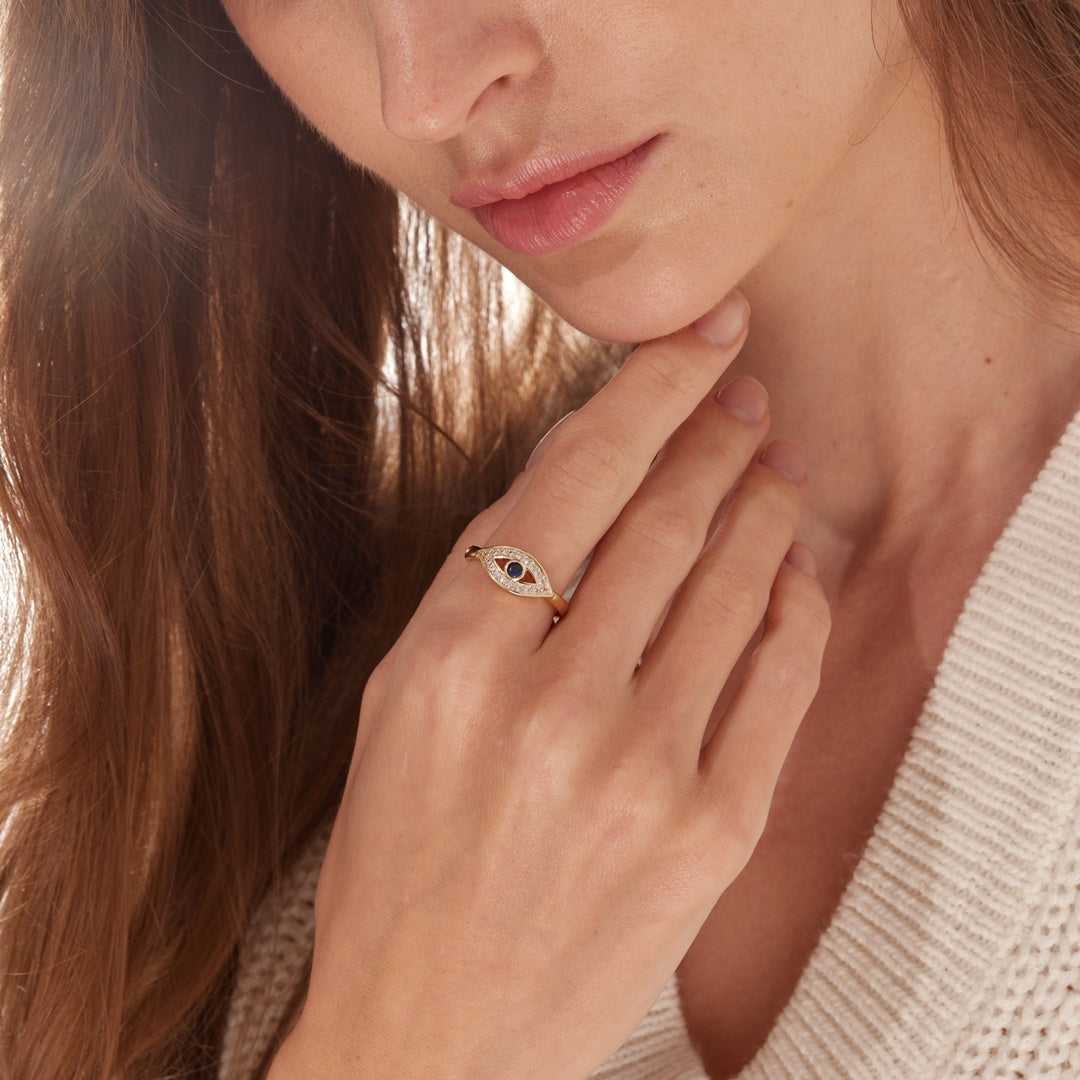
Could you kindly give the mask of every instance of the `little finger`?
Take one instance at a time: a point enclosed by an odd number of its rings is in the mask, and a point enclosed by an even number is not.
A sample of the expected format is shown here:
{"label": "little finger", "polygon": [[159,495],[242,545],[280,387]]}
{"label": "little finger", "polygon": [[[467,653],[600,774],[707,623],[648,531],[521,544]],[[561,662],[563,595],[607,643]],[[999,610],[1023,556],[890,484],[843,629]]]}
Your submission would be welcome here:
{"label": "little finger", "polygon": [[828,603],[816,577],[787,560],[778,572],[765,621],[764,636],[752,655],[744,678],[717,729],[701,753],[700,766],[706,809],[729,834],[733,826],[751,850],[763,831],[779,774],[797,731],[816,694],[831,621]]}

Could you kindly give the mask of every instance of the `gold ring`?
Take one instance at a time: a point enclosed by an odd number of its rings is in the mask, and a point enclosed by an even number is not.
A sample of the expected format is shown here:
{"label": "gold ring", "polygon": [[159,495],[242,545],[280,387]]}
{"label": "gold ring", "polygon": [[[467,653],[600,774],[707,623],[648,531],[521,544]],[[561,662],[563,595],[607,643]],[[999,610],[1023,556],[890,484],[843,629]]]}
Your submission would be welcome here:
{"label": "gold ring", "polygon": [[553,590],[548,577],[542,566],[532,555],[518,548],[507,546],[496,546],[484,548],[472,545],[465,552],[465,557],[479,560],[493,581],[506,591],[519,596],[544,598],[549,601],[560,618],[567,614],[568,602]]}

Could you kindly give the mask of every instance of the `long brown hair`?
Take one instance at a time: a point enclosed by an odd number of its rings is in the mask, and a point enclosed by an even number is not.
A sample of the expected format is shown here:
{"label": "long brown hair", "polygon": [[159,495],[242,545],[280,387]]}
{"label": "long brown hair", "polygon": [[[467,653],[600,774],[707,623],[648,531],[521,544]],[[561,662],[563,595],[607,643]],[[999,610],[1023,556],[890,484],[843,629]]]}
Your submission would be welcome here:
{"label": "long brown hair", "polygon": [[[0,510],[16,556],[17,608],[5,631],[4,727],[0,736],[0,1069],[11,1080],[211,1075],[238,945],[253,905],[337,802],[366,675],[393,641],[464,520],[503,488],[541,432],[610,372],[614,357],[594,353],[543,310],[505,311],[496,270],[339,156],[296,116],[247,55],[214,0],[58,0],[5,6],[0,144]],[[1076,6],[1030,0],[1008,26],[996,2],[941,0],[918,14],[931,46],[942,25],[993,41],[991,80],[1037,61],[1057,74],[1030,85],[1022,122],[1046,112],[1031,140],[1063,176],[1080,176]],[[924,44],[948,112],[954,156],[963,163],[994,157],[953,53]],[[1005,253],[1054,281],[1045,231],[1014,236],[1016,217],[1003,171],[978,178]]]}
{"label": "long brown hair", "polygon": [[957,189],[977,233],[989,243],[988,252],[998,255],[1052,300],[1075,310],[1080,302],[1080,4],[1076,0],[897,0],[915,52],[932,79]]}
{"label": "long brown hair", "polygon": [[[348,165],[293,113],[246,54],[214,2],[70,1],[7,5],[0,211],[3,472],[0,509],[20,558],[18,616],[7,628],[8,699],[0,797],[0,1073],[9,1078],[210,1075],[235,950],[254,900],[340,795],[366,675],[397,634],[465,518],[503,489],[533,441],[604,372],[580,361],[581,346],[542,313],[503,317],[498,282],[478,258],[406,208],[379,181]],[[419,305],[445,313],[438,325],[420,325]]]}

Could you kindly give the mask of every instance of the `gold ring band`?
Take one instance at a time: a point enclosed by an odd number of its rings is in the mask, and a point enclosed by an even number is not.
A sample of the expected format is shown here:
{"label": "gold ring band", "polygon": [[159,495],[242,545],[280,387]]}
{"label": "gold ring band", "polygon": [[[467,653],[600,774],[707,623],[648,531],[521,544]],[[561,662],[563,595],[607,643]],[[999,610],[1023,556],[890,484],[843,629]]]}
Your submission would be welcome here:
{"label": "gold ring band", "polygon": [[465,550],[465,558],[479,560],[493,581],[506,591],[518,596],[543,598],[548,600],[560,618],[567,614],[568,602],[552,589],[548,576],[540,563],[529,553],[517,548],[503,545],[483,548],[474,545]]}

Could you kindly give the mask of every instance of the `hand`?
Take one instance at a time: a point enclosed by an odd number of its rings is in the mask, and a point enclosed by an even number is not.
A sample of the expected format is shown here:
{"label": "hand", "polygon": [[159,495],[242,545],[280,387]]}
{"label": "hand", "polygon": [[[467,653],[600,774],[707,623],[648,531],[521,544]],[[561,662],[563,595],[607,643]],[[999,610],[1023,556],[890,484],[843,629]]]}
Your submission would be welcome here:
{"label": "hand", "polygon": [[[757,454],[769,420],[746,421],[721,407],[710,390],[746,336],[720,348],[690,329],[640,347],[607,386],[547,438],[506,495],[469,525],[398,642],[371,677],[363,699],[356,752],[318,886],[314,960],[307,1002],[270,1075],[274,1078],[583,1078],[619,1047],[652,1005],[722,892],[739,873],[762,833],[779,769],[816,688],[829,619],[819,583],[786,559],[799,517],[804,483],[765,465]],[[596,546],[567,615],[553,626],[549,603],[503,592],[463,552],[466,545],[514,544],[537,556],[559,590]],[[737,687],[724,686],[764,619],[764,633]],[[764,394],[753,380],[740,380],[735,395]],[[722,695],[723,715],[709,722]]]}

